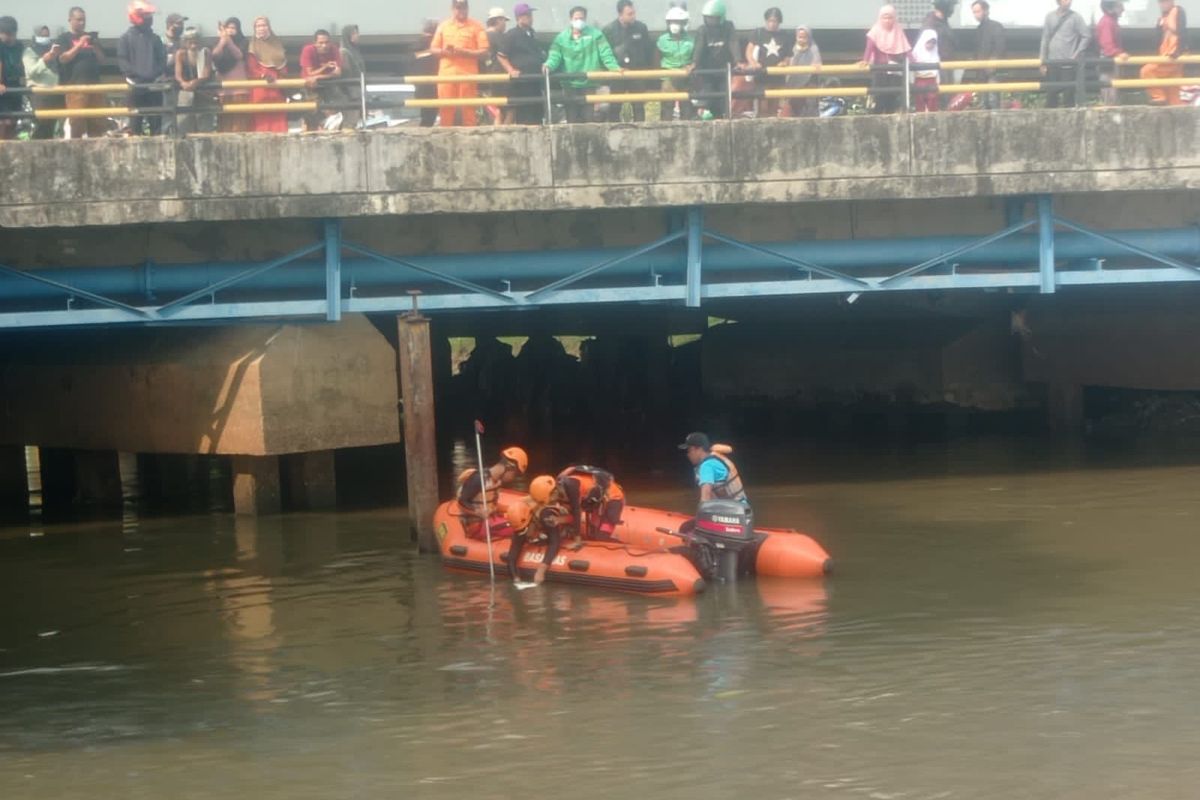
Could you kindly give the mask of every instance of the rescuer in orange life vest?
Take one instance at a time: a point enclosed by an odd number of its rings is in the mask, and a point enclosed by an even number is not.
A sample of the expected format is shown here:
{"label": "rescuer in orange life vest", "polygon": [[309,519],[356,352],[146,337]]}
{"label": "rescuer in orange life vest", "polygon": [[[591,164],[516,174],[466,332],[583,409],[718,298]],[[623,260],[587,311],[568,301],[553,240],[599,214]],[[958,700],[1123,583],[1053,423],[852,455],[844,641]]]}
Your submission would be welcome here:
{"label": "rescuer in orange life vest", "polygon": [[513,533],[512,543],[508,552],[508,566],[510,575],[515,582],[520,580],[519,568],[522,550],[527,542],[546,542],[546,550],[535,571],[533,582],[539,584],[543,583],[546,574],[559,552],[563,532],[570,522],[570,512],[555,499],[557,481],[550,475],[537,476],[530,484],[529,498],[510,504],[506,513],[506,520]]}
{"label": "rescuer in orange life vest", "polygon": [[579,549],[583,539],[613,541],[615,528],[621,521],[625,497],[622,489],[609,472],[595,467],[583,465],[572,465],[563,470],[557,477],[554,499],[566,507],[571,515],[574,532],[574,549]]}
{"label": "rescuer in orange life vest", "polygon": [[733,451],[731,446],[720,444],[714,444],[704,432],[692,432],[678,448],[685,451],[689,460],[695,469],[696,481],[700,491],[700,503],[716,499],[733,500],[750,505],[736,466],[728,456]]}
{"label": "rescuer in orange life vest", "polygon": [[459,476],[456,500],[461,513],[464,530],[468,538],[479,539],[487,538],[483,523],[485,512],[484,498],[492,538],[504,538],[512,536],[513,532],[504,514],[499,507],[499,491],[502,486],[510,484],[527,471],[529,457],[521,447],[508,447],[502,451],[500,461],[486,470],[486,487],[482,485],[477,469],[467,469]]}

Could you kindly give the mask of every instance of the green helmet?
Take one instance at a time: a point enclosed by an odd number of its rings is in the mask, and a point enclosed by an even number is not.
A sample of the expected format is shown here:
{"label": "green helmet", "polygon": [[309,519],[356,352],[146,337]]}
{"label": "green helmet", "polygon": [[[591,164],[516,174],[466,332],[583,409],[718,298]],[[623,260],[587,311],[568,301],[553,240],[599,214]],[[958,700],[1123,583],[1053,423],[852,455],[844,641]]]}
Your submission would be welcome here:
{"label": "green helmet", "polygon": [[726,8],[723,0],[708,0],[702,8],[701,15],[705,17],[717,17],[724,21],[726,14]]}

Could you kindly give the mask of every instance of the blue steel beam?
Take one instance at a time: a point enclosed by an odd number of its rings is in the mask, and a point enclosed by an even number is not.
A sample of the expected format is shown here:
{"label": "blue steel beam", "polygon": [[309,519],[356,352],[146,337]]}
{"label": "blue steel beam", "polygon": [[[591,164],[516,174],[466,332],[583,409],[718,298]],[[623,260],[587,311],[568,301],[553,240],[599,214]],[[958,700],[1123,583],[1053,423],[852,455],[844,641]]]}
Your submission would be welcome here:
{"label": "blue steel beam", "polygon": [[[421,310],[435,312],[482,310],[531,309],[548,305],[637,302],[642,303],[678,303],[680,287],[673,285],[563,290],[543,301],[529,301],[526,294],[515,293],[508,303],[475,293],[466,294],[422,295]],[[220,322],[320,318],[327,312],[327,302],[324,298],[310,300],[205,304],[184,307],[169,319],[153,319],[144,323],[151,326],[178,323]],[[901,292],[914,291],[1039,289],[1041,272],[1033,267],[1025,270],[1002,273],[961,273],[950,275],[918,275],[897,285],[864,289],[863,293]],[[1192,269],[1163,268],[1063,271],[1056,273],[1058,286],[1115,286],[1178,283],[1200,283],[1200,274]],[[847,294],[844,286],[832,281],[801,280],[704,284],[701,289],[702,300],[780,297],[827,294]],[[103,308],[0,314],[0,329],[130,324],[138,322],[121,309]],[[411,309],[411,298],[398,296],[377,298],[342,298],[341,313],[400,313]]]}
{"label": "blue steel beam", "polygon": [[788,265],[795,266],[823,276],[827,278],[847,282],[859,288],[864,288],[869,285],[864,281],[803,259],[796,258],[780,252],[779,250],[744,242],[712,232],[704,232],[708,237],[725,244],[733,246],[761,256],[777,259]]}
{"label": "blue steel beam", "polygon": [[15,269],[4,265],[0,265],[0,273],[23,279],[51,287],[60,295],[65,295],[68,299],[73,296],[79,296],[101,305],[124,312],[135,317],[148,317],[153,315],[146,311],[110,298],[45,277],[37,273]]}
{"label": "blue steel beam", "polygon": [[219,291],[236,285],[320,250],[325,247],[324,241],[303,248],[261,265],[213,283],[154,309],[159,316],[173,316],[178,313],[178,309],[206,296],[212,295]]}
{"label": "blue steel beam", "polygon": [[670,243],[683,238],[687,235],[685,231],[678,231],[669,234],[651,243],[624,254],[593,265],[530,292],[527,296],[531,298],[540,297],[546,294],[558,291],[574,283],[623,263],[637,258]]}
{"label": "blue steel beam", "polygon": [[1040,293],[1045,294],[1055,293],[1055,223],[1051,196],[1042,195],[1037,198],[1037,217],[1039,241],[1039,261]]}
{"label": "blue steel beam", "polygon": [[[28,271],[32,275],[69,276],[69,290],[82,296],[84,292],[126,299],[146,297],[149,286],[155,295],[168,297],[206,287],[260,265],[242,262],[207,262],[171,265],[147,264]],[[787,256],[847,269],[876,269],[933,259],[935,264],[947,260],[947,254],[978,241],[978,237],[923,237],[876,240],[776,242],[765,245]],[[547,280],[584,265],[627,253],[622,249],[590,249],[582,250],[422,256],[416,267],[463,280]],[[1200,259],[1200,228],[1173,229],[1104,231],[1104,241],[1093,233],[1055,232],[1055,257],[1061,262],[1123,258],[1136,250],[1171,258]],[[369,258],[341,258],[342,286],[353,285],[360,292],[415,283],[425,272]],[[326,284],[326,266],[321,260],[295,261],[287,269],[265,272],[239,284],[239,290],[262,292],[280,290],[322,292]],[[954,257],[959,265],[1027,265],[1039,261],[1037,236],[1015,235]],[[703,250],[704,275],[780,269],[779,260],[717,243],[706,243]],[[651,271],[682,280],[686,267],[685,250],[665,248],[607,269],[606,276],[641,279]],[[52,299],[65,293],[61,287],[14,281],[0,289],[0,300]]]}
{"label": "blue steel beam", "polygon": [[1032,225],[1034,220],[1025,220],[1009,226],[999,232],[974,240],[946,253],[941,254],[880,280],[879,285],[885,285],[895,281],[903,280],[926,271],[939,264],[955,260],[967,254],[1012,235]]}
{"label": "blue steel beam", "polygon": [[1053,217],[1053,221],[1064,227],[1137,255],[1171,267],[1200,271],[1200,265],[1192,264],[1150,251],[1101,232],[1093,230],[1064,219]]}
{"label": "blue steel beam", "polygon": [[348,250],[359,253],[383,264],[408,269],[430,277],[439,282],[445,283],[462,289],[502,300],[507,300],[509,296],[498,291],[477,284],[436,269],[416,264],[410,261],[388,256],[372,249],[359,245],[343,243],[343,247]]}
{"label": "blue steel beam", "polygon": [[703,236],[703,209],[698,207],[692,207],[687,210],[686,222],[687,240],[687,252],[685,305],[690,308],[698,308],[701,304],[702,268]]}
{"label": "blue steel beam", "polygon": [[341,317],[341,228],[339,220],[326,220],[324,224],[324,234],[326,281],[326,320],[331,321],[339,321]]}

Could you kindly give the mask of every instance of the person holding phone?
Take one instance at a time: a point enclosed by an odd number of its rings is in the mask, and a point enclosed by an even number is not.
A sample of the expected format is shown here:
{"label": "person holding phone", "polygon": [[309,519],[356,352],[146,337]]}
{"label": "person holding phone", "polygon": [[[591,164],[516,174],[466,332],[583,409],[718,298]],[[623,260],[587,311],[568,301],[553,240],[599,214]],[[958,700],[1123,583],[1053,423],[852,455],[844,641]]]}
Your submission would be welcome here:
{"label": "person holding phone", "polygon": [[[223,21],[218,21],[219,38],[212,50],[213,66],[220,81],[244,80],[248,78],[247,57],[249,46],[239,18],[231,17]],[[222,114],[218,121],[218,130],[223,133],[242,133],[251,131],[251,120],[249,114]],[[250,92],[242,89],[223,89],[220,93],[222,104],[243,104],[250,102]]]}
{"label": "person holding phone", "polygon": [[[70,9],[68,16],[68,30],[61,35],[57,42],[60,52],[58,56],[59,68],[59,80],[61,85],[89,85],[100,83],[100,69],[106,57],[99,45],[97,32],[87,30],[87,18],[85,10],[77,6]],[[102,118],[88,118],[80,117],[67,119],[67,129],[69,138],[94,138],[104,136],[107,129],[107,122]],[[100,94],[68,93],[64,96],[66,109],[99,108],[105,106],[105,96]]]}
{"label": "person holding phone", "polygon": [[[301,73],[310,89],[315,91],[312,95],[314,99],[328,96],[321,89],[321,84],[342,76],[342,66],[340,50],[337,45],[332,42],[330,33],[321,28],[314,33],[313,41],[302,49],[300,59]],[[319,110],[307,116],[305,121],[307,130],[312,131],[321,129],[328,114]]]}
{"label": "person holding phone", "polygon": [[[33,87],[52,88],[59,86],[59,58],[62,46],[52,39],[48,25],[37,28],[29,44],[24,50],[23,59],[27,85]],[[61,95],[33,95],[32,99],[36,110],[64,108]],[[57,120],[36,120],[33,139],[50,139],[54,137],[57,126]]]}

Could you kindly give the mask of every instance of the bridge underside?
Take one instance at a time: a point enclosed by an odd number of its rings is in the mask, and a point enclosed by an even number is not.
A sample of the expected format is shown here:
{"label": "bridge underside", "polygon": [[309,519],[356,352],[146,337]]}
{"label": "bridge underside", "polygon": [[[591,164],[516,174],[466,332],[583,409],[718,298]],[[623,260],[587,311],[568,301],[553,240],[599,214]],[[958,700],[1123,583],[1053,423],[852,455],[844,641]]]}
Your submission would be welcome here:
{"label": "bridge underside", "polygon": [[966,200],[892,201],[544,214],[406,217],[386,219],[159,225],[125,228],[116,239],[104,228],[26,230],[2,234],[10,262],[0,266],[0,328],[188,324],[255,320],[338,319],[345,313],[395,313],[411,309],[417,292],[421,309],[436,315],[468,311],[515,312],[561,308],[586,315],[590,306],[657,304],[682,321],[730,304],[813,295],[840,295],[852,302],[867,294],[982,291],[1053,293],[1077,288],[1186,283],[1200,281],[1200,204],[1193,193],[1109,193]]}

